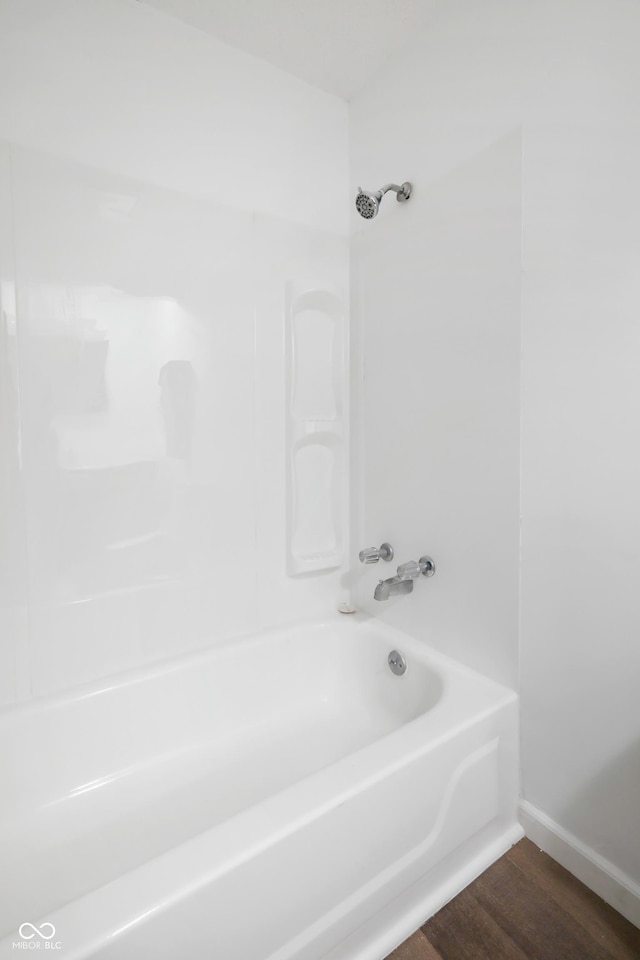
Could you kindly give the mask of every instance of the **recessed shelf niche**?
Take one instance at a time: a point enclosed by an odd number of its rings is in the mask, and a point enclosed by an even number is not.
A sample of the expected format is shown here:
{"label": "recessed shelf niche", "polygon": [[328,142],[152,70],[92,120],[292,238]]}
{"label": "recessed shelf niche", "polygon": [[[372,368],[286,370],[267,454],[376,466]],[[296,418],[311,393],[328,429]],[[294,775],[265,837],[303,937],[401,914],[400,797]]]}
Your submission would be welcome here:
{"label": "recessed shelf niche", "polygon": [[346,390],[344,309],[341,299],[331,291],[309,290],[296,296],[289,288],[287,299],[286,331],[287,405],[287,572],[292,576],[332,569],[341,565],[343,554],[345,500],[344,411]]}

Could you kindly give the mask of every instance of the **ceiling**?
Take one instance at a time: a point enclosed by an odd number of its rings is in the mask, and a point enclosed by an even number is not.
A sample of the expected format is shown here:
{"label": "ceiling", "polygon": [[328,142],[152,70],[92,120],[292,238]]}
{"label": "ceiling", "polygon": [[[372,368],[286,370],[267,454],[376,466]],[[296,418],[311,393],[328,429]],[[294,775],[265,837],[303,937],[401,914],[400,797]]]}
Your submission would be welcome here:
{"label": "ceiling", "polygon": [[348,100],[363,87],[382,65],[429,23],[445,0],[142,0],[148,5],[171,15],[215,36],[222,41],[263,59],[312,84]]}

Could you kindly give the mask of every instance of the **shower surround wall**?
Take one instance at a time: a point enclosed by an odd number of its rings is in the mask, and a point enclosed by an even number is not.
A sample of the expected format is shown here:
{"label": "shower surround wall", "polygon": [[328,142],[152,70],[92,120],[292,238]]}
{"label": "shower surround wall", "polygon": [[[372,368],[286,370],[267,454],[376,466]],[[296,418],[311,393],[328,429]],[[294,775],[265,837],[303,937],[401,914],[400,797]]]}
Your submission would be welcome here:
{"label": "shower surround wall", "polygon": [[[356,221],[353,285],[360,341],[354,351],[354,373],[363,378],[358,415],[364,433],[361,476],[355,482],[362,508],[356,534],[374,544],[391,538],[401,561],[429,551],[439,565],[434,580],[417,584],[414,593],[374,612],[500,678],[515,681],[518,637],[518,421],[521,408],[521,496],[520,675],[524,812],[529,835],[640,925],[640,696],[640,616],[637,599],[640,564],[638,421],[640,410],[638,227],[640,220],[640,123],[635,92],[640,84],[640,9],[619,0],[545,0],[535,4],[463,1],[447,5],[449,10],[351,104],[352,183],[374,188],[392,176],[414,181],[414,197],[402,210],[390,204],[371,225]],[[362,603],[371,610],[376,571],[362,574]],[[522,361],[519,385],[519,343],[522,324]]]}
{"label": "shower surround wall", "polygon": [[[377,576],[388,576],[386,564],[361,569],[358,606],[391,624],[414,633],[512,687],[516,685],[517,625],[519,452],[520,246],[521,143],[518,134],[504,138],[431,183],[424,177],[424,163],[413,155],[411,137],[392,135],[396,148],[373,151],[373,139],[359,152],[359,100],[355,106],[355,168],[367,189],[384,181],[383,168],[416,181],[411,199],[401,205],[387,199],[375,221],[359,221],[353,241],[353,355],[364,370],[353,369],[354,383],[362,379],[361,408],[353,440],[362,442],[355,470],[354,511],[361,510],[359,541],[367,545],[389,540],[395,549],[395,564],[429,554],[438,568],[434,579],[418,578],[411,597],[384,603],[372,599]],[[377,125],[376,107],[371,120]]]}
{"label": "shower surround wall", "polygon": [[347,107],[343,102],[132,0],[0,0],[0,266],[2,309],[0,345],[0,702],[57,691],[202,644],[335,608],[343,590],[341,568],[292,579],[285,570],[285,318],[288,290],[318,290],[347,302]]}

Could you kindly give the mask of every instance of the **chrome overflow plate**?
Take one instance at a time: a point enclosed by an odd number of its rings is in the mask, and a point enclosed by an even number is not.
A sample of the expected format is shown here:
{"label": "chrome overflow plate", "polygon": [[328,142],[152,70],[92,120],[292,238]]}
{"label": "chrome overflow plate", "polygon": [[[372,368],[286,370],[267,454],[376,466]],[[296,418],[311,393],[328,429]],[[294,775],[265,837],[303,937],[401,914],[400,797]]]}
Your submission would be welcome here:
{"label": "chrome overflow plate", "polygon": [[406,672],[407,664],[405,657],[397,650],[392,650],[388,656],[388,664],[391,670],[395,675],[400,676]]}

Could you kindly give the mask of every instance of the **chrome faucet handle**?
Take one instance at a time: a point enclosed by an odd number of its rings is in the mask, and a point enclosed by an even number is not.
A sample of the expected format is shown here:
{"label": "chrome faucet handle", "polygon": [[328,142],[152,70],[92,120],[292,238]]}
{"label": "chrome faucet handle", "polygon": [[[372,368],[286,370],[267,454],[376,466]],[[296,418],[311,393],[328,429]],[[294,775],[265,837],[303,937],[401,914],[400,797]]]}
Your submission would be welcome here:
{"label": "chrome faucet handle", "polygon": [[403,580],[409,579],[411,580],[416,579],[421,575],[428,577],[434,576],[435,570],[435,563],[430,557],[425,555],[418,561],[410,561],[398,566],[397,571],[398,577]]}
{"label": "chrome faucet handle", "polygon": [[386,562],[390,562],[394,556],[393,548],[390,544],[385,542],[379,548],[375,547],[366,548],[360,551],[359,555],[359,559],[361,563],[369,564],[376,563],[381,559]]}
{"label": "chrome faucet handle", "polygon": [[398,577],[403,580],[413,580],[420,576],[421,572],[420,564],[415,561],[410,561],[398,566],[397,571]]}

